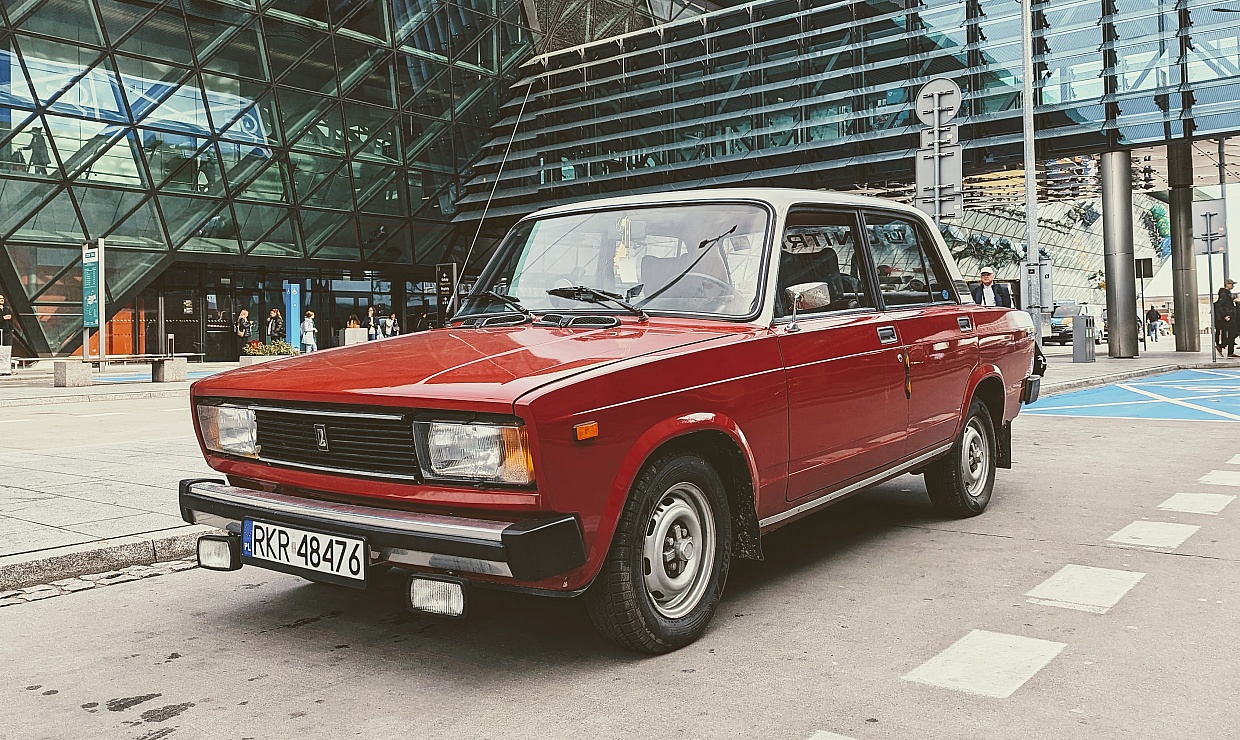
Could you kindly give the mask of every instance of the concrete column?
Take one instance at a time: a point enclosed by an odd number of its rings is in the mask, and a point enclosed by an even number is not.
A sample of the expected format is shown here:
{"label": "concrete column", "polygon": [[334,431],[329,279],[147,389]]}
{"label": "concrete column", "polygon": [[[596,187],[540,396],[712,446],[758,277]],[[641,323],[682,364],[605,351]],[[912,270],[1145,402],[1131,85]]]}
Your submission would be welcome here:
{"label": "concrete column", "polygon": [[1138,334],[1132,211],[1131,157],[1127,150],[1102,153],[1101,163],[1105,272],[1109,353],[1111,358],[1135,358],[1138,354]]}
{"label": "concrete column", "polygon": [[1172,281],[1176,350],[1184,352],[1199,352],[1201,347],[1199,305],[1192,218],[1193,176],[1191,143],[1187,141],[1175,141],[1168,144],[1168,167],[1172,270]]}

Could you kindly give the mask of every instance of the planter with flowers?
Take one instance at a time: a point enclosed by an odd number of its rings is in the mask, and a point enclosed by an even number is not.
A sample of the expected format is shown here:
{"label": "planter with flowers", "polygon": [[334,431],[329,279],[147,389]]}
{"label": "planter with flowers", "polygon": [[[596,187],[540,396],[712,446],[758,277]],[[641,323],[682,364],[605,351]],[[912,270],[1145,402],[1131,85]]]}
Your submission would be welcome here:
{"label": "planter with flowers", "polygon": [[246,366],[299,354],[299,349],[282,340],[277,340],[269,344],[265,344],[257,340],[251,340],[242,347],[242,353],[240,357],[240,366]]}

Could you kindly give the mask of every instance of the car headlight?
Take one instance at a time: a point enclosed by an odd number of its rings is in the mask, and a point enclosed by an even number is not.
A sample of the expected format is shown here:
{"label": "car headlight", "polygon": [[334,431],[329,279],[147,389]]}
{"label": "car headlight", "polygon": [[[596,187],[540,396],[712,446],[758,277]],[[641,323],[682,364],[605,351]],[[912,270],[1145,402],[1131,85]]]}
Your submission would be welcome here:
{"label": "car headlight", "polygon": [[506,424],[446,422],[416,422],[419,459],[423,474],[428,479],[460,480],[527,485],[534,481],[532,460],[529,451],[525,426]]}
{"label": "car headlight", "polygon": [[257,443],[256,422],[254,412],[246,407],[226,405],[197,405],[197,411],[199,423],[204,445],[207,449],[217,452],[254,458],[259,457],[259,449]]}

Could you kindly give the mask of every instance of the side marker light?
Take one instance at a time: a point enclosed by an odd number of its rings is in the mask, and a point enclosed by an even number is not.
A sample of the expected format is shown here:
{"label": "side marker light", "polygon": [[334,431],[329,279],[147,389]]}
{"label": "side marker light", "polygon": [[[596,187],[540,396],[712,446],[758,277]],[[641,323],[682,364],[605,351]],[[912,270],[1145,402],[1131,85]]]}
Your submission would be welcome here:
{"label": "side marker light", "polygon": [[577,441],[585,441],[599,436],[599,430],[597,422],[587,422],[574,426],[575,433]]}

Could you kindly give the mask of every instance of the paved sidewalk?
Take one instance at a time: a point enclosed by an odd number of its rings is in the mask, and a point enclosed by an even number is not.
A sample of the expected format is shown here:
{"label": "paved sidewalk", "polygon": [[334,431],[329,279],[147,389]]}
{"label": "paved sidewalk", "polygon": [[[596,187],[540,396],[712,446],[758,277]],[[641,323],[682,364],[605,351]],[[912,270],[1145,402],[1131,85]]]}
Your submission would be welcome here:
{"label": "paved sidewalk", "polygon": [[[192,556],[197,535],[208,528],[186,526],[179,516],[176,485],[181,478],[216,475],[205,464],[192,434],[188,408],[175,401],[145,400],[169,396],[185,398],[188,383],[153,386],[149,382],[103,383],[87,388],[52,388],[50,377],[40,380],[26,376],[15,382],[0,378],[0,593],[75,577]],[[1173,342],[1161,342],[1139,358],[1120,360],[1106,357],[1104,344],[1095,363],[1072,363],[1070,347],[1047,347],[1049,369],[1042,387],[1044,396],[1189,367],[1211,367],[1209,353],[1175,353]],[[1240,360],[1217,362],[1216,367],[1240,367]]]}
{"label": "paved sidewalk", "polygon": [[72,388],[54,388],[51,361],[42,360],[36,368],[20,370],[15,376],[0,376],[0,407],[24,406],[131,398],[184,397],[193,381],[202,377],[238,367],[238,363],[190,363],[188,373],[189,381],[172,383],[151,383],[151,367],[145,364],[125,365],[110,365],[107,372],[96,372],[91,386]]}

